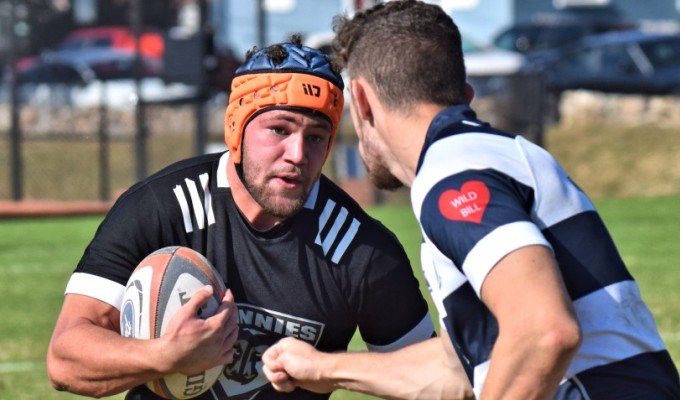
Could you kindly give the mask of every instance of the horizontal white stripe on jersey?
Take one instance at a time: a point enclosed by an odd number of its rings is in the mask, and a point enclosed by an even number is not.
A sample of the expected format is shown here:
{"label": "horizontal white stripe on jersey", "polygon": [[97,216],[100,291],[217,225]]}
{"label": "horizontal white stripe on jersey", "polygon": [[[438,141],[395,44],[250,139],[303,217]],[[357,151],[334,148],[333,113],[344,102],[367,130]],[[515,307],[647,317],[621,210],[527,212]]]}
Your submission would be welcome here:
{"label": "horizontal white stripe on jersey", "polygon": [[429,312],[416,326],[403,336],[394,342],[386,345],[374,345],[366,343],[368,351],[384,352],[393,351],[431,338],[434,331],[434,326]]}
{"label": "horizontal white stripe on jersey", "polygon": [[[535,200],[533,211],[534,222],[542,229],[584,211],[594,210],[593,205],[583,193],[575,186],[570,184],[565,172],[545,150],[520,136],[513,139],[507,137],[482,133],[466,133],[439,139],[428,148],[422,167],[418,172],[411,191],[411,199],[416,218],[420,220],[422,204],[429,190],[438,182],[447,177],[467,170],[484,169],[493,169],[533,189]],[[547,178],[546,175],[553,175],[555,179]],[[568,198],[570,202],[564,202],[564,197]]]}
{"label": "horizontal white stripe on jersey", "polygon": [[125,286],[119,284],[107,279],[91,274],[75,272],[70,278],[65,290],[65,294],[76,294],[83,295],[97,299],[113,306],[120,310],[121,305],[125,289]]}
{"label": "horizontal white stripe on jersey", "polygon": [[583,332],[583,344],[568,371],[568,377],[589,368],[620,360],[642,353],[663,350],[665,346],[657,331],[653,316],[642,300],[637,283],[629,280],[615,283],[581,298],[573,303]]}
{"label": "horizontal white stripe on jersey", "polygon": [[[662,340],[656,331],[654,319],[647,307],[641,300],[638,285],[633,281],[622,281],[608,286],[574,302],[574,306],[583,332],[583,344],[567,371],[564,379],[568,379],[585,370],[625,359],[643,353],[659,351],[665,348]],[[488,372],[490,362],[486,361],[474,367],[474,381],[475,395],[479,396]],[[636,320],[630,320],[632,315]],[[605,314],[602,310],[607,310]]]}
{"label": "horizontal white stripe on jersey", "polygon": [[[411,190],[411,198],[416,216],[420,221],[420,210],[425,197],[435,184],[448,176],[468,170],[492,168],[507,174],[525,185],[532,187],[534,183],[532,178],[528,173],[524,160],[518,158],[516,148],[507,149],[514,141],[506,137],[481,133],[466,133],[443,138],[438,140],[428,148],[420,170],[418,171]],[[478,147],[481,151],[469,151]]]}
{"label": "horizontal white stripe on jersey", "polygon": [[477,295],[481,298],[481,287],[490,270],[506,255],[519,248],[531,245],[543,245],[552,249],[552,247],[535,225],[529,222],[521,221],[500,226],[491,232],[478,242],[473,247],[465,259],[462,267],[465,274],[468,278]]}

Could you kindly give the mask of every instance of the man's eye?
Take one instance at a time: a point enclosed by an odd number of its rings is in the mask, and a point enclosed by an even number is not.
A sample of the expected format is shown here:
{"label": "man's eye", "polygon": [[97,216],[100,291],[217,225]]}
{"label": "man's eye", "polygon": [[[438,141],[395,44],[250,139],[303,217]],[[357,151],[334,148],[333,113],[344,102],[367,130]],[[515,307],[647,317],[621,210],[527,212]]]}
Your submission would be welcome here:
{"label": "man's eye", "polygon": [[281,127],[274,127],[270,129],[276,134],[279,135],[285,135],[288,133],[287,130]]}

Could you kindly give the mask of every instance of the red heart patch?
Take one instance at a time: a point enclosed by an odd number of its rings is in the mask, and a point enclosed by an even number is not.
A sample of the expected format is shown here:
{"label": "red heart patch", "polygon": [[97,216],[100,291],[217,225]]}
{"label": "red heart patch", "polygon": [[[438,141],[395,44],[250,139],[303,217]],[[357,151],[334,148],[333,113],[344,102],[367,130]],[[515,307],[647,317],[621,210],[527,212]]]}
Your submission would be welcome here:
{"label": "red heart patch", "polygon": [[460,191],[452,189],[444,191],[441,195],[438,202],[439,209],[443,216],[449,220],[480,223],[489,201],[490,195],[489,189],[484,182],[478,181],[468,181],[462,185]]}

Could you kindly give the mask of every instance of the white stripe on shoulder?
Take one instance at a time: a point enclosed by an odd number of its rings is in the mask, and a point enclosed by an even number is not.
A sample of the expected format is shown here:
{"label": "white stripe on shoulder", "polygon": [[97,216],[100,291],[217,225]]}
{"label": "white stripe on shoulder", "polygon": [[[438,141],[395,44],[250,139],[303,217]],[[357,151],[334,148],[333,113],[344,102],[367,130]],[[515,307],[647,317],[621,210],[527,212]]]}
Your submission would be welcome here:
{"label": "white stripe on shoulder", "polygon": [[419,220],[423,202],[430,189],[437,183],[449,176],[469,170],[494,169],[533,189],[535,198],[534,214],[536,223],[541,228],[545,228],[576,214],[594,209],[593,205],[581,190],[569,179],[567,174],[550,153],[520,136],[513,139],[497,135],[481,133],[466,133],[438,140],[428,149],[422,166],[412,185],[411,200],[416,216]]}
{"label": "white stripe on shoulder", "polygon": [[434,326],[429,312],[416,326],[403,336],[394,342],[386,345],[374,345],[366,343],[368,351],[384,352],[393,351],[431,338],[434,331]]}
{"label": "white stripe on shoulder", "polygon": [[480,291],[485,278],[498,261],[511,252],[522,247],[530,245],[543,245],[552,249],[552,247],[539,230],[533,223],[522,221],[500,226],[491,232],[478,242],[475,245],[464,260],[462,268],[476,293],[481,298]]}
{"label": "white stripe on shoulder", "polygon": [[186,197],[182,188],[180,185],[176,185],[173,191],[175,195],[181,210],[183,217],[184,226],[187,233],[193,232],[193,226],[190,209]]}
{"label": "white stripe on shoulder", "polygon": [[226,188],[230,187],[227,175],[227,163],[229,156],[229,151],[225,151],[221,156],[218,164],[217,175],[217,188]]}
{"label": "white stripe on shoulder", "polygon": [[523,158],[515,145],[515,141],[509,138],[497,135],[470,132],[441,139],[432,144],[427,151],[420,170],[414,180],[411,192],[412,201],[417,218],[420,219],[420,209],[425,197],[431,188],[438,182],[449,176],[468,170],[494,169],[500,171],[529,186],[533,187],[533,180]]}
{"label": "white stripe on shoulder", "polygon": [[351,243],[356,235],[358,231],[361,224],[359,221],[353,218],[350,226],[342,238],[332,257],[332,261],[337,264],[345,253]]}
{"label": "white stripe on shoulder", "polygon": [[582,212],[594,210],[594,206],[590,200],[570,179],[566,172],[550,154],[540,147],[520,137],[515,142],[533,180],[531,186],[534,190],[535,202],[534,209],[535,215],[533,219],[541,230]]}
{"label": "white stripe on shoulder", "polygon": [[[357,233],[361,224],[358,220],[350,216],[348,210],[344,207],[340,207],[340,209],[331,222],[331,218],[336,208],[337,203],[331,199],[328,199],[324,208],[318,219],[318,229],[314,244],[321,245],[324,255],[328,255],[333,245],[338,243],[331,257],[331,261],[337,265],[349,247]],[[322,232],[329,222],[331,223],[330,228],[324,237],[322,237]],[[348,226],[345,225],[349,217],[351,219]]]}
{"label": "white stripe on shoulder", "polygon": [[112,281],[92,274],[76,272],[70,278],[65,290],[65,294],[78,294],[88,296],[100,300],[113,306],[120,310],[121,305],[125,289],[125,286]]}

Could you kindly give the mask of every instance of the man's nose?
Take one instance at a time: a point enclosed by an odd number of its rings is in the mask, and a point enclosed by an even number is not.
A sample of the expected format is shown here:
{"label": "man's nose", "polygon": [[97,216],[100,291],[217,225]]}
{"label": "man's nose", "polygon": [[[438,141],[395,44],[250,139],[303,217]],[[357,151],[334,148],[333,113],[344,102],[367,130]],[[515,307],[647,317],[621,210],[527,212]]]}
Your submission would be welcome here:
{"label": "man's nose", "polygon": [[292,163],[297,164],[302,164],[306,159],[306,152],[307,150],[305,144],[304,136],[300,134],[291,134],[286,142],[286,147],[284,156],[286,160]]}

